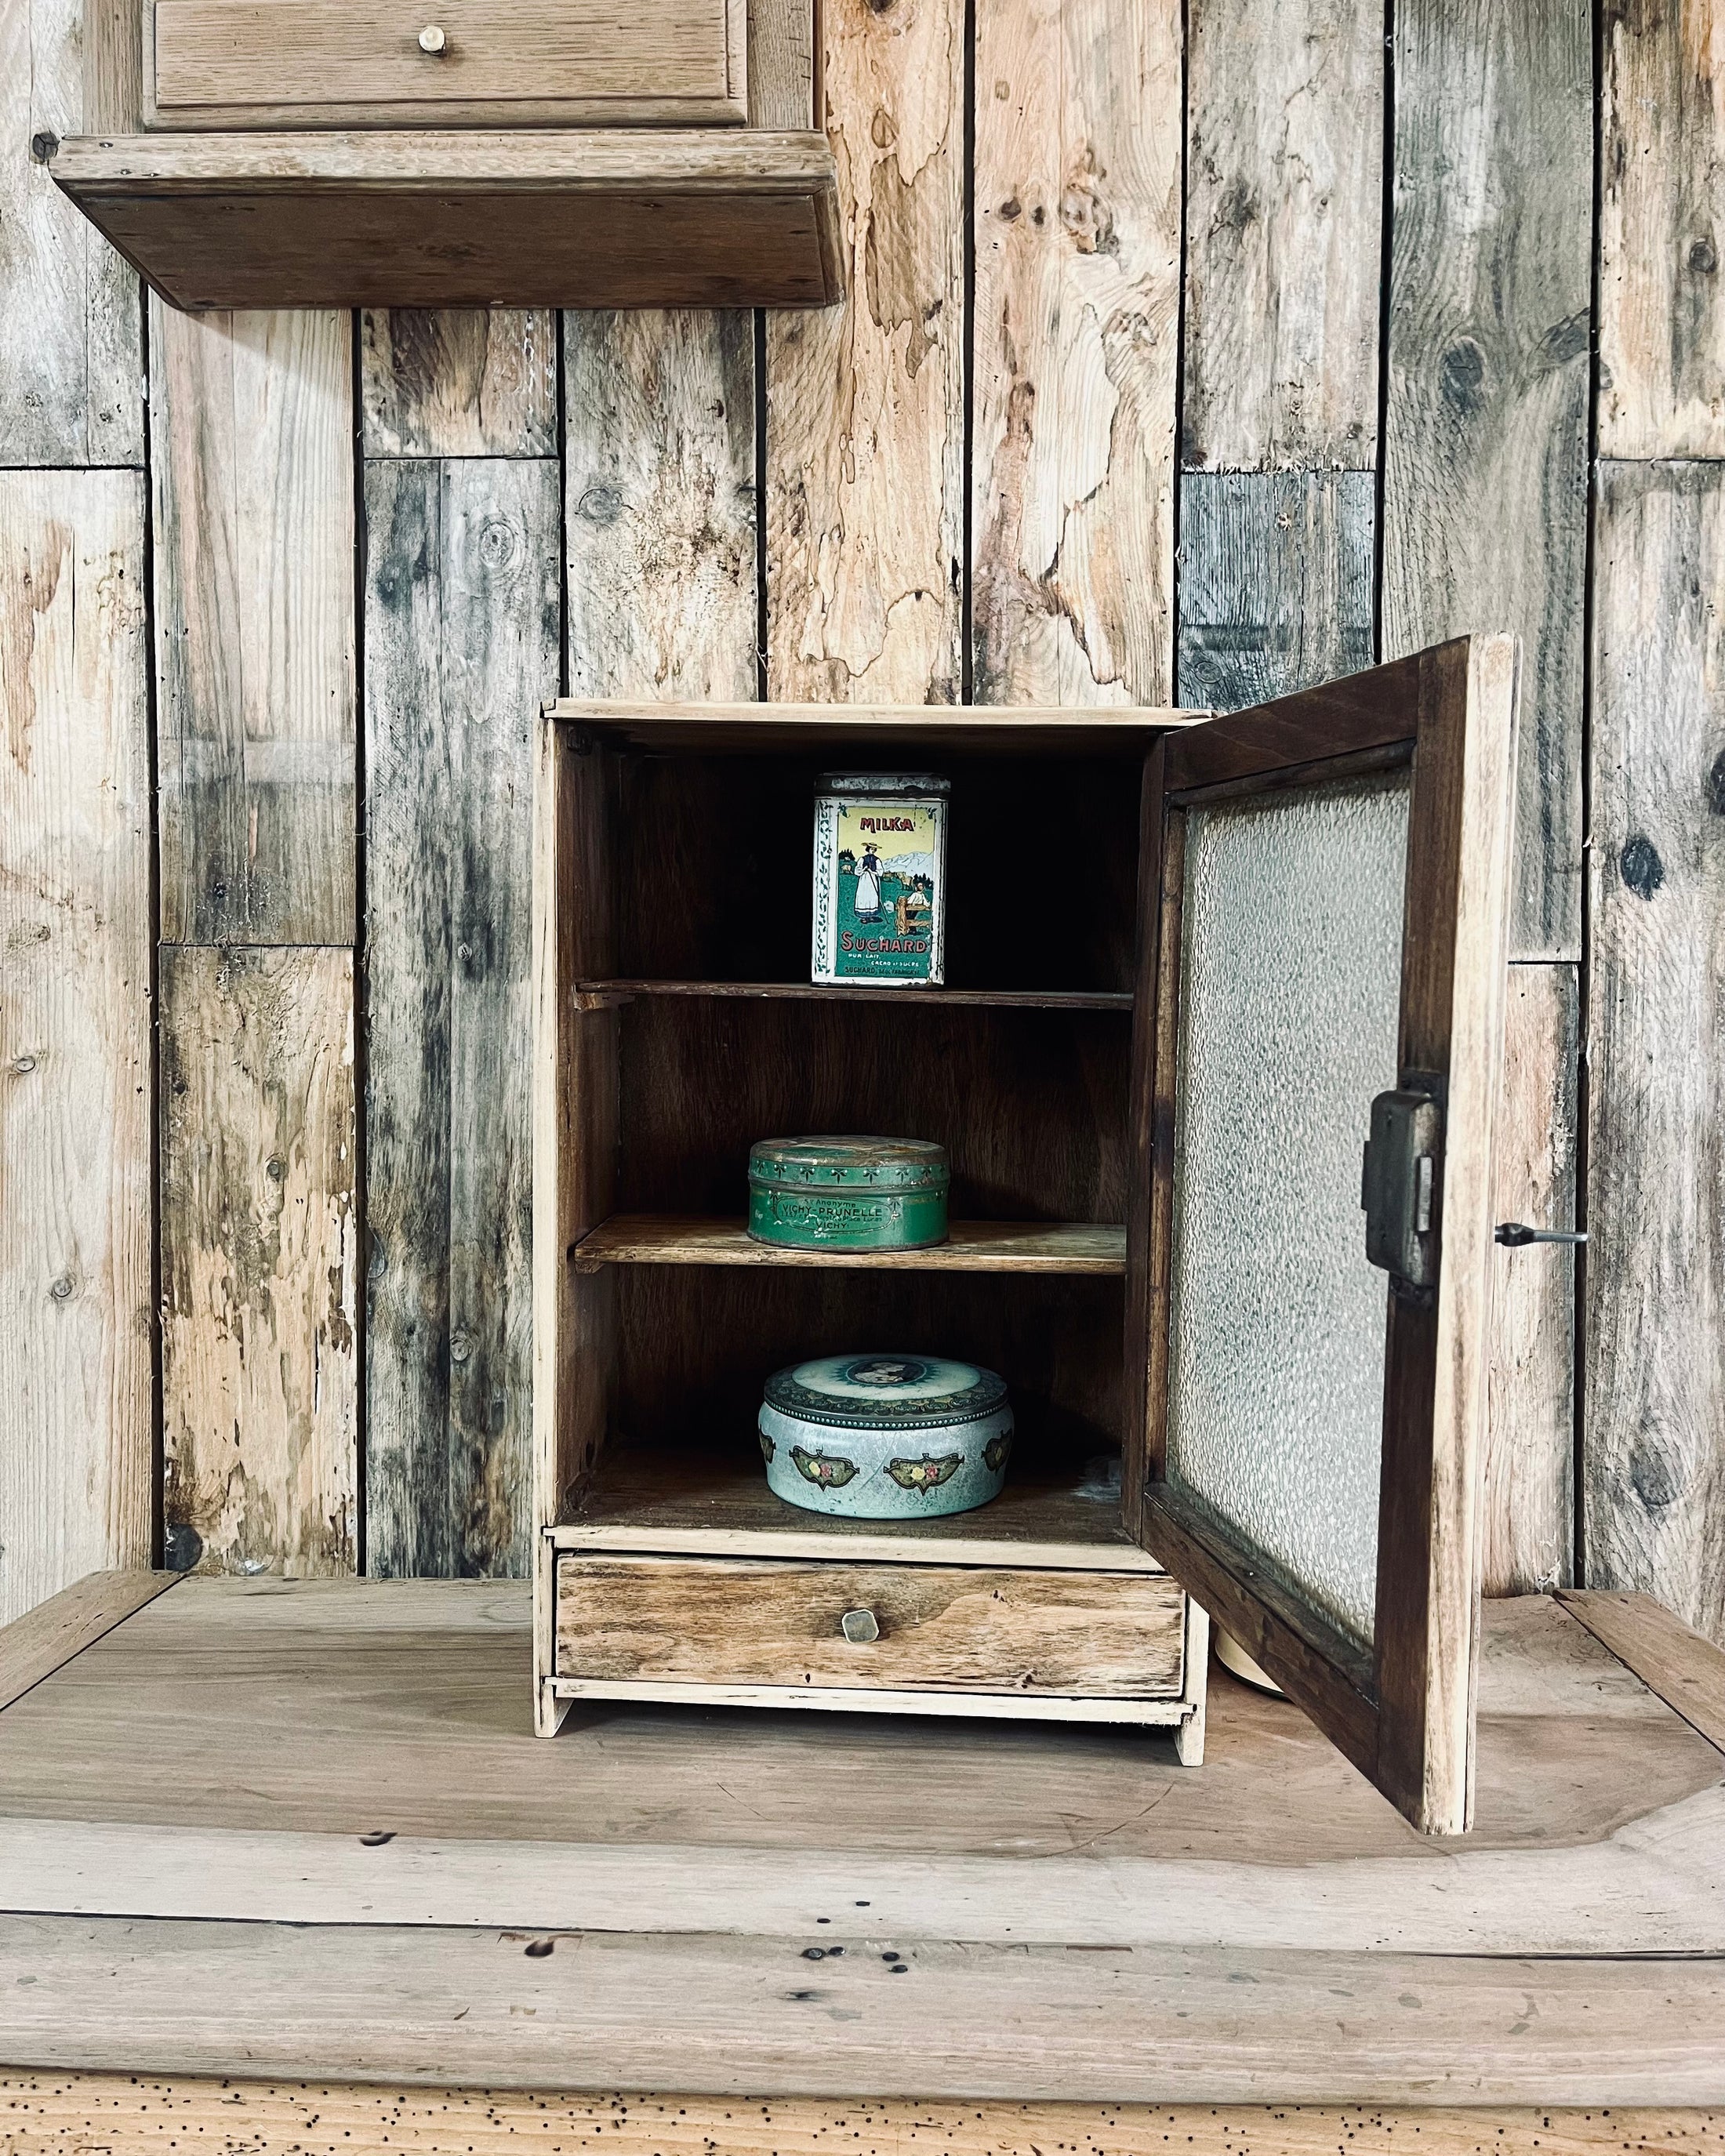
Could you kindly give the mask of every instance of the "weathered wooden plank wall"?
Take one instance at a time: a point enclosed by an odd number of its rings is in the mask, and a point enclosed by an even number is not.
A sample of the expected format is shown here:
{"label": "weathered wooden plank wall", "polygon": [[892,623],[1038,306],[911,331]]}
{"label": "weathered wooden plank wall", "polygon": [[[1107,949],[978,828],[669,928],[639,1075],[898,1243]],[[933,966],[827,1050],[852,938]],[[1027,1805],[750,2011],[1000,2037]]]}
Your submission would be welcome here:
{"label": "weathered wooden plank wall", "polygon": [[[0,64],[0,584],[6,946],[5,1277],[22,1380],[6,1388],[0,1609],[15,1610],[80,1570],[149,1551],[212,1567],[487,1573],[521,1568],[527,1513],[527,802],[535,706],[543,693],[1237,706],[1471,626],[1520,631],[1525,707],[1502,1210],[1589,1224],[1579,1382],[1576,1262],[1555,1249],[1507,1256],[1498,1317],[1486,1565],[1498,1589],[1570,1579],[1645,1586],[1725,1637],[1725,1169],[1719,1137],[1725,763],[1714,650],[1725,578],[1725,0],[829,0],[824,95],[846,203],[851,300],[827,315],[272,315],[190,321],[152,305],[49,187],[45,140],[105,111],[104,23],[68,0],[6,0]],[[753,52],[759,117],[800,122],[784,51]]]}

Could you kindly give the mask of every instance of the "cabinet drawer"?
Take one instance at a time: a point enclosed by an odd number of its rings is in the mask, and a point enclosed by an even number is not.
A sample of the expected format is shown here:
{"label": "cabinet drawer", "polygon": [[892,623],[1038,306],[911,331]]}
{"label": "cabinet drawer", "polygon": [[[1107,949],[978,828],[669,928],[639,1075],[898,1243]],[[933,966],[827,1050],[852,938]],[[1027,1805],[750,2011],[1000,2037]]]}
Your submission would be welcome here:
{"label": "cabinet drawer", "polygon": [[739,123],[745,120],[746,0],[146,0],[145,72],[148,124],[178,129],[475,126]]}
{"label": "cabinet drawer", "polygon": [[559,1559],[557,1602],[557,1675],[591,1681],[1058,1695],[1116,1699],[1176,1698],[1182,1691],[1184,1597],[1176,1583],[1162,1575],[738,1559],[572,1556]]}

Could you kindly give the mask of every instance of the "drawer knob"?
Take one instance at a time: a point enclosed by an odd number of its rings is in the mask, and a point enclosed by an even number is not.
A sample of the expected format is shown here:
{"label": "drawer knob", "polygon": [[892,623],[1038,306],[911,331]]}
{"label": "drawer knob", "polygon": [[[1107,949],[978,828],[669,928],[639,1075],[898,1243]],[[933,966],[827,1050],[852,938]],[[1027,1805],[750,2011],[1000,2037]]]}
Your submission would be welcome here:
{"label": "drawer knob", "polygon": [[446,36],[442,28],[434,24],[428,24],[418,33],[418,42],[421,50],[430,55],[440,55],[444,52],[446,46]]}
{"label": "drawer knob", "polygon": [[865,1608],[848,1611],[841,1616],[840,1629],[845,1640],[851,1644],[868,1644],[880,1638],[880,1627],[874,1611]]}

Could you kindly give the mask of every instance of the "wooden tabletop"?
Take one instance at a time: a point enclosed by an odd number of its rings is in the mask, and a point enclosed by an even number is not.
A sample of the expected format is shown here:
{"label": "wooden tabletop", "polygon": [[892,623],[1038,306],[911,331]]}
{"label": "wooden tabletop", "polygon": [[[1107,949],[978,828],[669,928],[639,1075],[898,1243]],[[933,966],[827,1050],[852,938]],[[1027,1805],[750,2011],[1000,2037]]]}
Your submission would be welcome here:
{"label": "wooden tabletop", "polygon": [[33,2068],[756,2094],[1160,2102],[1713,2103],[1725,2092],[1725,1659],[1638,1599],[1594,1596],[1490,1604],[1481,1693],[1479,1830],[1462,1842],[1423,1840],[1290,1708],[1214,1674],[1208,1764],[1183,1770],[1167,1738],[1136,1732],[619,1707],[583,1711],[553,1743],[531,1738],[526,1590],[517,1584],[188,1580],[143,1604],[136,1576],[108,1576],[0,1638],[0,2061]]}

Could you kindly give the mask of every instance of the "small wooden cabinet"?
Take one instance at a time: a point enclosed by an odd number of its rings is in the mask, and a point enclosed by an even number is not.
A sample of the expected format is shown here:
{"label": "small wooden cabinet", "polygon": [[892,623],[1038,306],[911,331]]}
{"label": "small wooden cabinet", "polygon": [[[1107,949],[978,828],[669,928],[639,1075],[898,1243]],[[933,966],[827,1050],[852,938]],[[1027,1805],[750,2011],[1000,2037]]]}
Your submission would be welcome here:
{"label": "small wooden cabinet", "polygon": [[[1507,639],[1461,644],[1249,714],[556,705],[546,718],[536,834],[536,1703],[547,1733],[578,1699],[624,1697],[1159,1723],[1201,1757],[1207,1609],[1226,1623],[1346,1751],[1425,1827],[1458,1829],[1466,1815],[1485,1302],[1492,1259],[1488,1168],[1501,1018],[1515,655]],[[850,1348],[950,1352],[1001,1371],[1014,1391],[1019,1436],[1005,1494],[971,1514],[907,1523],[836,1520],[784,1506],[765,1486],[753,1426],[764,1377],[797,1358]],[[808,982],[813,787],[831,768],[939,770],[952,778],[946,988],[813,987]],[[916,1253],[810,1253],[751,1243],[742,1229],[747,1148],[758,1137],[849,1129],[941,1140],[952,1157],[952,1240]],[[1373,1239],[1393,1270],[1366,1265],[1359,1147],[1373,1132]]]}

